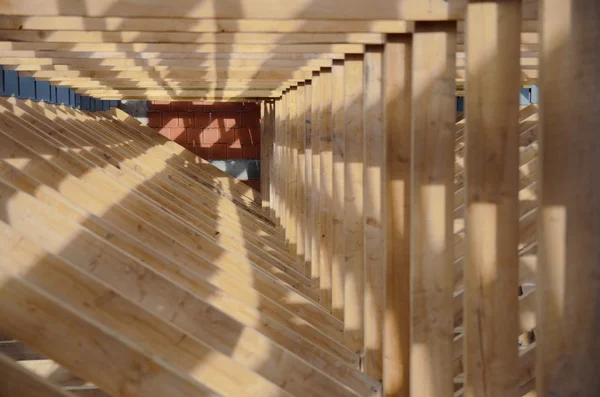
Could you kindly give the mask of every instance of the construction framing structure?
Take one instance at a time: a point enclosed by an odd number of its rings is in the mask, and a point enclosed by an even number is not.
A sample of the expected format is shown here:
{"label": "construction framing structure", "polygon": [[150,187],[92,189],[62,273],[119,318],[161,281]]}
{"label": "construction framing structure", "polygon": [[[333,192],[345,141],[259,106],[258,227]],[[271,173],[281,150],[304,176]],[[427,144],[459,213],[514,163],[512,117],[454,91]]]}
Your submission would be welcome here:
{"label": "construction framing structure", "polygon": [[[0,97],[0,345],[20,346],[11,357],[0,354],[0,396],[70,396],[444,397],[599,396],[600,385],[600,182],[593,177],[600,168],[600,95],[600,2],[591,0],[0,0],[0,63],[5,71],[84,98],[97,109],[25,98]],[[261,195],[110,104],[123,99],[186,101],[253,101],[261,106]],[[520,105],[519,90],[532,84],[539,88],[539,103]],[[465,110],[457,114],[456,96],[464,97]],[[36,362],[14,362],[27,355],[39,355]]]}

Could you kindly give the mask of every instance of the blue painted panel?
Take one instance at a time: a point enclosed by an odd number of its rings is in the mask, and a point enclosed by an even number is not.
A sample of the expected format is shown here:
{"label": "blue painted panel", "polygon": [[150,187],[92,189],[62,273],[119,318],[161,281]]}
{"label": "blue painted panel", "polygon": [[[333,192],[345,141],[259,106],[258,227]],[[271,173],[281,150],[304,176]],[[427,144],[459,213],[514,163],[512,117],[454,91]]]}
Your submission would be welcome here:
{"label": "blue painted panel", "polygon": [[50,102],[51,93],[50,92],[50,82],[46,81],[37,81],[36,79],[35,83],[36,87],[36,100],[39,101]]}
{"label": "blue painted panel", "polygon": [[81,96],[81,109],[84,110],[89,110],[91,109],[91,105],[90,103],[91,98],[88,96]]}
{"label": "blue painted panel", "polygon": [[536,85],[532,85],[531,90],[531,103],[536,104],[540,103],[539,102],[539,87]]}
{"label": "blue painted panel", "polygon": [[96,111],[96,100],[94,98],[90,98],[90,106],[89,110],[92,111]]}
{"label": "blue painted panel", "polygon": [[4,91],[4,70],[2,66],[0,64],[0,94],[1,96]]}
{"label": "blue painted panel", "polygon": [[57,87],[57,103],[63,105],[68,105],[69,103],[69,88],[67,87]]}
{"label": "blue painted panel", "polygon": [[117,100],[110,100],[110,107],[118,107],[119,101]]}
{"label": "blue painted panel", "polygon": [[4,90],[2,93],[3,96],[18,96],[19,90],[19,79],[18,72],[13,70],[4,70]]}
{"label": "blue painted panel", "polygon": [[70,89],[69,90],[69,105],[70,107],[74,107],[75,105],[75,96],[76,94],[74,90]]}
{"label": "blue painted panel", "polygon": [[25,76],[26,77],[19,77],[19,93],[18,98],[23,99],[29,99],[34,100],[36,99],[35,86],[35,80],[33,77],[29,77]]}
{"label": "blue painted panel", "polygon": [[49,103],[56,104],[57,102],[57,86],[51,85],[50,86],[50,98]]}
{"label": "blue painted panel", "polygon": [[102,109],[105,110],[109,110],[110,108],[110,101],[106,100],[103,100],[102,103]]}
{"label": "blue painted panel", "polygon": [[464,111],[464,97],[457,97],[457,111],[462,112]]}
{"label": "blue painted panel", "polygon": [[520,91],[520,105],[527,105],[531,103],[530,94],[530,89],[528,88],[521,88]]}
{"label": "blue painted panel", "polygon": [[75,94],[75,98],[74,107],[76,109],[81,109],[81,98],[82,98],[81,94]]}
{"label": "blue painted panel", "polygon": [[101,111],[102,109],[102,100],[98,99],[95,99],[95,110],[97,111]]}

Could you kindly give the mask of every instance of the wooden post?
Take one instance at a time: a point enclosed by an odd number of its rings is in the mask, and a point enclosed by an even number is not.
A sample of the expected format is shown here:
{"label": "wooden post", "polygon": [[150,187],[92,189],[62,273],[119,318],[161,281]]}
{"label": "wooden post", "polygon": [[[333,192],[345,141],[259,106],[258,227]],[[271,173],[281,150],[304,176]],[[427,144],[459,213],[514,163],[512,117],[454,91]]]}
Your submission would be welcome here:
{"label": "wooden post", "polygon": [[281,228],[281,164],[282,160],[281,149],[281,135],[282,125],[281,121],[282,109],[282,98],[275,101],[275,130],[274,153],[273,163],[274,183],[273,205],[275,218],[278,228]]}
{"label": "wooden post", "polygon": [[305,157],[305,84],[301,82],[298,86],[296,98],[296,146],[297,155],[296,174],[296,219],[297,225],[296,236],[297,240],[296,253],[296,258],[297,262],[300,266],[304,266],[305,262],[305,211],[306,201],[305,194],[306,194],[305,179],[306,172]]}
{"label": "wooden post", "polygon": [[383,387],[385,397],[409,397],[410,306],[410,230],[411,144],[411,68],[412,40],[410,35],[388,35],[384,53],[384,121],[387,149],[386,163],[387,197],[388,214],[386,243],[387,253],[385,272],[385,289]]}
{"label": "wooden post", "polygon": [[268,211],[270,207],[270,171],[272,168],[272,140],[273,142],[271,119],[271,101],[263,101],[260,103],[261,115],[261,148],[260,161],[261,192],[262,204],[263,210]]}
{"label": "wooden post", "polygon": [[312,236],[313,232],[312,215],[312,131],[312,80],[307,80],[305,84],[305,97],[304,106],[305,104],[304,114],[305,154],[304,158],[305,164],[305,215],[304,219],[305,229],[305,272],[314,280],[316,279],[312,274]]}
{"label": "wooden post", "polygon": [[410,380],[412,397],[436,397],[453,396],[453,384],[452,347],[453,343],[453,284],[452,269],[454,173],[454,128],[456,107],[455,90],[455,72],[456,22],[416,23],[413,37],[412,84],[413,183],[412,189],[411,248],[411,369]]}
{"label": "wooden post", "polygon": [[320,197],[320,153],[319,149],[320,141],[321,120],[320,115],[320,104],[321,78],[319,72],[314,72],[312,81],[311,116],[312,123],[311,138],[311,153],[312,157],[311,164],[311,197],[310,226],[312,230],[311,241],[311,278],[316,281],[320,279],[320,205],[319,201]]}
{"label": "wooden post", "polygon": [[340,60],[334,60],[332,68],[332,190],[332,211],[333,217],[332,240],[332,252],[331,256],[332,270],[332,312],[334,316],[343,321],[344,315],[344,277],[345,237],[343,219],[344,221],[344,168],[345,146],[344,91],[344,62]]}
{"label": "wooden post", "polygon": [[358,353],[362,354],[364,347],[364,287],[363,200],[364,141],[363,126],[363,76],[364,62],[363,55],[346,55],[345,62],[345,89],[344,93],[345,121],[345,180],[344,184],[345,192],[344,219],[345,243],[346,252],[345,256],[344,321],[345,342],[347,346]]}
{"label": "wooden post", "polygon": [[298,123],[296,109],[297,87],[290,88],[290,94],[288,102],[288,107],[289,111],[288,116],[288,150],[289,156],[287,178],[288,194],[287,198],[288,204],[288,224],[287,233],[289,241],[289,253],[294,256],[297,254],[297,226],[296,222],[297,216],[296,196],[297,184],[297,144],[296,139]]}
{"label": "wooden post", "polygon": [[321,302],[322,306],[328,311],[332,311],[332,267],[331,263],[333,216],[332,211],[332,169],[333,165],[332,154],[332,75],[331,68],[321,68],[320,77],[319,147],[320,161],[320,196],[319,200],[320,232],[320,245],[319,243],[320,255],[319,259],[320,267],[320,280]]}
{"label": "wooden post", "polygon": [[365,337],[365,354],[364,365],[365,373],[373,379],[381,381],[383,369],[383,352],[382,348],[383,328],[383,317],[385,294],[384,285],[386,253],[386,192],[385,185],[386,146],[384,124],[383,69],[383,46],[366,46],[364,61],[364,153],[364,214],[365,286],[365,317],[364,321]]}
{"label": "wooden post", "polygon": [[542,0],[540,11],[541,33],[540,81],[541,171],[541,207],[539,221],[539,255],[536,293],[538,298],[537,367],[537,396],[567,396],[590,397],[600,395],[600,378],[597,371],[600,358],[600,262],[600,184],[596,183],[600,167],[600,113],[597,108],[600,101],[600,54],[597,47],[600,37],[600,3],[594,0],[567,1],[555,0]]}
{"label": "wooden post", "polygon": [[465,158],[466,190],[466,231],[464,313],[465,347],[464,357],[465,373],[465,397],[519,397],[518,333],[518,253],[519,221],[518,202],[519,180],[519,108],[521,0],[477,2],[472,0],[468,3],[466,26],[467,69],[466,86],[466,154]]}
{"label": "wooden post", "polygon": [[288,124],[287,120],[288,114],[288,106],[289,92],[285,91],[282,97],[282,104],[281,106],[282,110],[280,119],[281,127],[281,159],[280,180],[281,192],[280,196],[281,216],[281,223],[286,240],[286,243],[288,241],[287,234],[287,217],[288,219],[287,210],[288,212],[287,193],[288,189],[286,179],[287,181],[288,153]]}

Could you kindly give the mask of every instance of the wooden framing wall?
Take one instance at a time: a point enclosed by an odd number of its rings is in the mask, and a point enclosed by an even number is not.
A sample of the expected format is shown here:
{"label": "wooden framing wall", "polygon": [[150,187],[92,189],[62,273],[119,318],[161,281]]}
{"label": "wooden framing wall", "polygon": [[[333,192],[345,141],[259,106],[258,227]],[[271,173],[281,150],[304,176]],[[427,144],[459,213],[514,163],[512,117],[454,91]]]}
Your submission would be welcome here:
{"label": "wooden framing wall", "polygon": [[[253,100],[262,104],[261,197],[118,110],[94,113],[13,98],[0,100],[0,315],[0,329],[113,395],[246,395],[253,396],[444,397],[597,396],[600,386],[594,367],[600,360],[599,325],[598,186],[593,177],[598,168],[600,115],[594,108],[600,87],[598,50],[600,7],[595,0],[538,0],[507,0],[402,0],[388,1],[294,0],[284,7],[271,0],[227,2],[175,0],[175,8],[153,0],[141,10],[130,0],[63,0],[60,5],[40,0],[10,0],[0,5],[0,62],[4,68],[102,99]],[[31,393],[66,394],[0,356],[0,367],[31,383]],[[540,86],[540,105],[519,106],[519,88],[538,82]],[[456,94],[465,95],[465,116],[457,117]],[[0,387],[11,391],[15,383],[0,381]]]}

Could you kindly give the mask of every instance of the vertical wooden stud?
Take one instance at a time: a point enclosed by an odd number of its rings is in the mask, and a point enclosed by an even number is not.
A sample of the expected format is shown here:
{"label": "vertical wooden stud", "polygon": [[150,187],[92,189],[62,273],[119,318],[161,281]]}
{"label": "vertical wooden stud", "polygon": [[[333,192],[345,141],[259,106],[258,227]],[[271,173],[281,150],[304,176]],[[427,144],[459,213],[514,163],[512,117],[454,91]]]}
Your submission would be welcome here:
{"label": "vertical wooden stud", "polygon": [[321,304],[326,310],[331,311],[332,307],[332,267],[331,263],[333,218],[331,200],[332,202],[332,169],[333,165],[332,154],[332,106],[331,102],[332,90],[332,75],[331,68],[321,68],[320,77],[319,147],[320,161],[320,196],[319,200],[320,232],[320,239],[319,250]]}
{"label": "vertical wooden stud", "polygon": [[277,227],[281,229],[281,171],[281,135],[282,125],[281,121],[282,107],[282,98],[275,101],[275,132],[273,168],[274,178],[274,186],[273,203],[275,218],[277,223]]}
{"label": "vertical wooden stud", "polygon": [[538,396],[567,396],[590,397],[600,395],[600,378],[597,373],[600,354],[600,185],[596,180],[600,167],[600,113],[597,108],[600,101],[600,53],[597,48],[600,37],[600,3],[595,0],[540,0],[541,41],[540,78],[541,174],[538,267],[537,280],[538,314],[536,382]]}
{"label": "vertical wooden stud", "polygon": [[455,72],[456,22],[426,22],[416,24],[413,36],[412,83],[412,111],[413,159],[411,238],[411,397],[444,397],[453,395],[453,375],[452,358],[453,336],[453,246],[454,148],[454,128],[456,107],[455,90]]}
{"label": "vertical wooden stud", "polygon": [[261,151],[260,158],[261,165],[260,169],[261,187],[261,194],[263,210],[268,211],[270,208],[270,171],[272,168],[272,154],[271,150],[272,146],[272,129],[270,125],[270,110],[271,102],[265,101],[260,102],[261,116]]}
{"label": "vertical wooden stud", "polygon": [[409,35],[388,35],[384,53],[384,119],[387,150],[386,162],[387,198],[388,213],[386,246],[387,250],[385,273],[385,290],[383,388],[385,397],[409,397],[410,303],[410,229],[411,209],[410,205],[411,193],[411,86],[412,40]]}
{"label": "vertical wooden stud", "polygon": [[363,76],[364,62],[363,55],[352,54],[345,57],[345,87],[344,91],[345,123],[345,161],[344,170],[345,180],[344,184],[345,192],[344,218],[345,246],[346,252],[345,256],[344,319],[344,326],[345,342],[347,346],[357,352],[362,354],[364,347],[364,280],[363,189],[364,144],[363,123]]}
{"label": "vertical wooden stud", "polygon": [[288,114],[288,102],[289,94],[287,90],[283,95],[282,99],[281,128],[281,171],[280,169],[281,187],[280,201],[281,211],[281,224],[286,238],[286,242],[288,241],[287,234],[288,205],[287,198],[288,186],[286,182],[287,176],[288,156],[288,124],[287,120]]}
{"label": "vertical wooden stud", "polygon": [[306,192],[305,181],[305,108],[305,84],[301,82],[298,86],[296,98],[296,147],[297,153],[296,176],[296,221],[297,225],[296,234],[297,243],[296,250],[296,259],[298,264],[303,266],[305,262],[305,211],[306,201],[305,196]]}
{"label": "vertical wooden stud", "polygon": [[312,79],[311,118],[312,122],[311,139],[311,153],[312,157],[311,164],[311,200],[310,223],[312,231],[311,240],[311,278],[317,282],[320,277],[320,187],[320,132],[321,128],[320,107],[321,78],[319,73],[315,72]]}
{"label": "vertical wooden stud", "polygon": [[364,58],[364,157],[364,214],[365,286],[364,296],[365,300],[364,328],[365,347],[364,370],[367,375],[374,379],[381,381],[383,369],[383,353],[382,349],[383,333],[383,316],[385,292],[384,287],[386,252],[386,186],[385,182],[386,160],[386,146],[383,117],[384,113],[383,88],[383,45],[372,46],[366,46]]}
{"label": "vertical wooden stud", "polygon": [[287,232],[289,243],[289,251],[291,255],[295,256],[297,252],[297,240],[296,236],[297,230],[297,225],[296,221],[297,217],[296,194],[297,186],[297,154],[298,154],[296,137],[298,124],[296,109],[297,104],[296,100],[298,91],[297,87],[292,87],[289,92],[288,105],[288,138],[289,154],[287,178],[288,194],[287,198],[288,204],[288,225]]}
{"label": "vertical wooden stud", "polygon": [[[305,152],[304,160],[305,164],[305,217],[304,221],[305,227],[305,271],[307,275],[312,275],[312,232],[313,234],[312,223],[312,80],[306,80],[305,85],[304,116]],[[312,277],[314,281],[314,276],[310,276]]]}
{"label": "vertical wooden stud", "polygon": [[344,315],[344,267],[345,255],[344,213],[344,168],[345,146],[344,91],[344,60],[334,60],[332,68],[332,190],[332,213],[333,217],[332,230],[332,252],[331,256],[332,270],[332,312],[335,317],[343,321]]}
{"label": "vertical wooden stud", "polygon": [[471,397],[519,397],[518,348],[518,247],[519,133],[520,43],[521,0],[509,0],[480,2],[470,0],[467,9],[466,32],[466,145],[465,167],[466,183],[466,231],[464,313],[465,347],[464,355],[465,375],[465,395]]}

